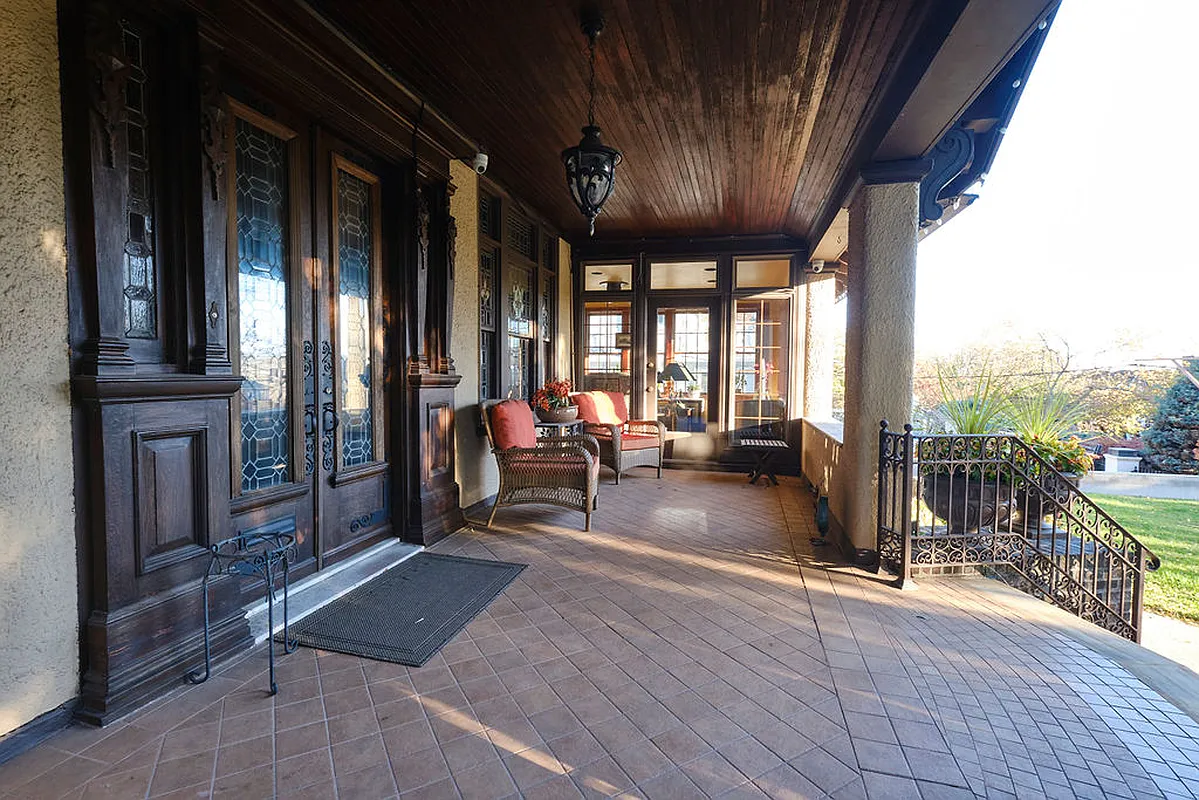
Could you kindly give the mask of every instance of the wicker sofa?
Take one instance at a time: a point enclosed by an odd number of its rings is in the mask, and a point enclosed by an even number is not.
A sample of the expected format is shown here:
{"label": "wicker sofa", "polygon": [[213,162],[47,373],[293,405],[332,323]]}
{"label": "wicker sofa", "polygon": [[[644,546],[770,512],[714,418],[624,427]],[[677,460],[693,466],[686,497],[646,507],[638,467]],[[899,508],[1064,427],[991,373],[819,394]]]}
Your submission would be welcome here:
{"label": "wicker sofa", "polygon": [[665,439],[665,426],[657,420],[630,420],[623,394],[617,392],[589,391],[570,395],[579,410],[579,418],[583,420],[585,433],[593,435],[599,444],[600,462],[616,471],[615,482],[619,484],[622,472],[637,466],[657,467],[657,477],[661,478]]}
{"label": "wicker sofa", "polygon": [[487,524],[491,528],[498,507],[522,504],[552,504],[580,511],[585,514],[585,530],[590,531],[591,515],[597,504],[598,478],[600,448],[594,436],[586,435],[538,440],[530,406],[521,400],[486,401],[481,408],[488,440],[499,467],[499,488]]}

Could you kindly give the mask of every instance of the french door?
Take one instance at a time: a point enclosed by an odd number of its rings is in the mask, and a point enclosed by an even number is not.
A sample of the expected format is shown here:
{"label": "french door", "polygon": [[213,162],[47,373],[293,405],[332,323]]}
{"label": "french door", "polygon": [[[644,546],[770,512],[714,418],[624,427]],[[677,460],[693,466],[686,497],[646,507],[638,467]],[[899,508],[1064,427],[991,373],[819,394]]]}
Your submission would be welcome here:
{"label": "french door", "polygon": [[656,417],[665,424],[668,430],[692,433],[707,433],[709,419],[714,417],[713,403],[718,402],[719,370],[719,315],[711,298],[680,298],[656,299],[650,301],[647,350],[650,355],[646,377],[647,394]]}
{"label": "french door", "polygon": [[402,218],[383,209],[387,168],[324,133],[301,135],[301,123],[265,116],[232,101],[229,248],[230,341],[234,370],[244,378],[241,392],[234,400],[232,452],[234,497],[230,500],[235,533],[295,530],[302,571],[340,559],[392,533],[391,470],[387,445],[391,420],[386,381],[395,371],[386,369],[385,313],[395,322],[384,266],[397,253],[382,220]]}

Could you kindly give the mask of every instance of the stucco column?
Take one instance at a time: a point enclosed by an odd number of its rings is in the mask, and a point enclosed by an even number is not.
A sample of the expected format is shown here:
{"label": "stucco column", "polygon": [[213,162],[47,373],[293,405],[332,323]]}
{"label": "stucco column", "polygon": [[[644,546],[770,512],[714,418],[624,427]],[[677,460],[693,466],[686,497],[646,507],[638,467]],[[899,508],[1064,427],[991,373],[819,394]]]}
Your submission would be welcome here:
{"label": "stucco column", "polygon": [[898,426],[910,421],[913,387],[915,287],[917,256],[919,182],[924,162],[908,162],[902,169],[898,164],[878,165],[878,169],[862,173],[864,182],[850,206],[844,448],[842,490],[845,495],[845,528],[852,547],[876,550],[877,457],[879,421],[885,419]]}
{"label": "stucco column", "polygon": [[803,418],[815,421],[828,421],[832,419],[834,356],[834,309],[836,297],[835,277],[832,273],[808,274],[805,285],[806,295],[804,318],[804,354]]}

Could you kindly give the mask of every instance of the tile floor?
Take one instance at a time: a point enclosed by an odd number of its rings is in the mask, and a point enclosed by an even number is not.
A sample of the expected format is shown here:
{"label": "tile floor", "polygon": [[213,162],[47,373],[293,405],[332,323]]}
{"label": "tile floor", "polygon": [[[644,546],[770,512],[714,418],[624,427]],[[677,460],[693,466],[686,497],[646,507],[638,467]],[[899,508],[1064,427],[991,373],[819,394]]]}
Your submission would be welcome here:
{"label": "tile floor", "polygon": [[670,471],[660,482],[646,469],[603,487],[592,533],[582,533],[579,514],[527,507],[500,511],[494,531],[463,531],[433,548],[440,552],[516,561],[531,565],[510,588],[424,668],[416,669],[303,649],[280,660],[280,695],[265,697],[265,654],[261,650],[227,667],[203,686],[186,688],[107,729],[71,728],[0,768],[0,796],[11,797],[457,798],[696,797],[762,798],[1199,797],[1199,725],[1115,663],[1049,625],[1026,620],[970,580],[925,581],[917,591],[897,591],[864,572],[820,563],[811,546],[811,501],[794,478],[777,487],[749,487],[742,476]]}

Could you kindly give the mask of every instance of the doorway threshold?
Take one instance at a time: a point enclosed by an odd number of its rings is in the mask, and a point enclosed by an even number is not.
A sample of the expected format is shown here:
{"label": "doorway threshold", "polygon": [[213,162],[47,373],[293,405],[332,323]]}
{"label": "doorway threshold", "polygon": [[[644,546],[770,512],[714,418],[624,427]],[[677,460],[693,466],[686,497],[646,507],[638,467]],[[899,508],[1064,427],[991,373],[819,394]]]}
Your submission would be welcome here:
{"label": "doorway threshold", "polygon": [[[355,589],[421,551],[423,547],[392,538],[376,544],[353,557],[292,584],[289,589],[289,624],[293,624],[332,601]],[[266,641],[268,634],[268,605],[264,598],[245,607],[246,618],[256,645]],[[276,591],[275,632],[282,630],[282,591]]]}

